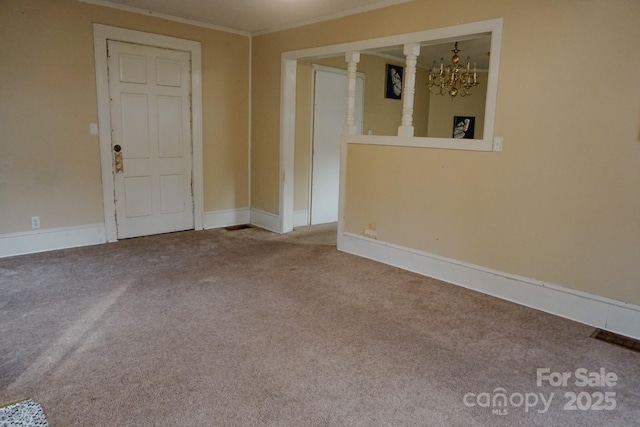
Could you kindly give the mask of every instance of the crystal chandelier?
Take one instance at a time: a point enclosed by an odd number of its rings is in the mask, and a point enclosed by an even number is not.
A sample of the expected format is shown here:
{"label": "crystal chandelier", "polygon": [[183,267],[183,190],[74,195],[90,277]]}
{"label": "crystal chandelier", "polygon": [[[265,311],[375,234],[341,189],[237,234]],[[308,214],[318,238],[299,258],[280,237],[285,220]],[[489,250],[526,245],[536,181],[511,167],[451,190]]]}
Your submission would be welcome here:
{"label": "crystal chandelier", "polygon": [[441,58],[440,67],[436,69],[436,61],[433,62],[433,66],[429,71],[428,81],[427,85],[432,93],[442,95],[449,94],[452,99],[459,94],[463,97],[471,94],[470,89],[479,84],[477,78],[476,64],[474,63],[472,71],[470,66],[469,57],[467,57],[466,67],[461,66],[458,53],[462,51],[457,48],[458,43],[455,41],[455,46],[452,51],[454,54],[449,65],[444,68],[443,58]]}

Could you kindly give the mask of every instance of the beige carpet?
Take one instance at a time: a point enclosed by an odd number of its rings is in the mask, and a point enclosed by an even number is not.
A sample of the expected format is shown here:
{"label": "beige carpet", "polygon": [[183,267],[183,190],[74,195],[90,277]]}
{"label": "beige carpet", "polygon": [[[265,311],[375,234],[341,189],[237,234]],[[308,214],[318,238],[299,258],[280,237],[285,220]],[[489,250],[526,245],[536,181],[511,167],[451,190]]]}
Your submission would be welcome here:
{"label": "beige carpet", "polygon": [[[51,426],[257,426],[370,426],[511,425],[570,426],[637,425],[640,418],[640,354],[590,338],[593,328],[335,250],[334,226],[307,227],[282,237],[256,228],[179,233],[126,240],[112,244],[0,259],[0,404],[29,396],[42,405]],[[577,386],[575,372],[583,367],[588,374],[604,369],[617,375],[616,386]],[[537,368],[573,374],[566,386],[537,385]],[[602,394],[602,405],[613,409],[592,410]],[[570,411],[572,393],[578,398]],[[501,407],[500,393],[508,398]],[[545,411],[543,402],[553,396]]]}

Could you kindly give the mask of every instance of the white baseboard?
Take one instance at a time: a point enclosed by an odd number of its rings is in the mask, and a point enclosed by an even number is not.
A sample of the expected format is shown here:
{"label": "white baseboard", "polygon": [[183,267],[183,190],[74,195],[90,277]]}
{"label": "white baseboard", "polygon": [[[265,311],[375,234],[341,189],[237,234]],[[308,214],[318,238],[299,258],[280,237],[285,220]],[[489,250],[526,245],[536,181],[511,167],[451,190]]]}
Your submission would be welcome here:
{"label": "white baseboard", "polygon": [[306,226],[309,225],[309,214],[308,210],[300,210],[298,211],[294,211],[293,222],[293,226],[296,227]]}
{"label": "white baseboard", "polygon": [[[50,229],[41,229],[30,231],[0,235],[0,258],[26,254],[106,243],[105,223]],[[203,219],[203,225],[205,229],[218,228],[228,226],[246,224],[250,223],[250,209],[246,208],[234,209],[206,212]]]}
{"label": "white baseboard", "polygon": [[79,226],[48,229],[40,229],[26,232],[12,233],[0,235],[0,258],[39,252],[100,244],[106,242],[105,223],[98,223]]}
{"label": "white baseboard", "polygon": [[279,215],[273,213],[260,210],[261,209],[251,208],[250,221],[251,224],[256,226],[273,232],[280,233],[280,219]]}
{"label": "white baseboard", "polygon": [[636,339],[640,339],[640,306],[626,303],[544,282],[446,258],[350,233],[343,233],[338,240],[338,249],[347,252],[477,291],[526,306]]}
{"label": "white baseboard", "polygon": [[231,209],[206,212],[204,213],[203,228],[208,229],[219,228],[237,225],[248,224],[250,221],[250,208],[239,208],[235,209]]}

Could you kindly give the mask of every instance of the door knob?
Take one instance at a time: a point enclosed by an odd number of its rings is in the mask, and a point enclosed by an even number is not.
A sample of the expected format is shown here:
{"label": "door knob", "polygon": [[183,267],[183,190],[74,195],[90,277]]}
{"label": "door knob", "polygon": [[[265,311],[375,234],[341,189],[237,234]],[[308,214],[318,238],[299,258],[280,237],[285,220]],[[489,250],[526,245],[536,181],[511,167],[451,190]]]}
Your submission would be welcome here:
{"label": "door knob", "polygon": [[121,150],[121,146],[117,144],[113,147],[113,148],[116,153],[119,153]]}

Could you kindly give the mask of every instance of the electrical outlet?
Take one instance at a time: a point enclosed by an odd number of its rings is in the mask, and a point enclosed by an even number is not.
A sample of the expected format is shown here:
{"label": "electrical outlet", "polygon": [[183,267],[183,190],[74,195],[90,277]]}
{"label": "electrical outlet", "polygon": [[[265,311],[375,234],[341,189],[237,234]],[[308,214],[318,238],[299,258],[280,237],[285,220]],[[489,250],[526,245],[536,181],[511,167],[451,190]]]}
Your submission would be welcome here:
{"label": "electrical outlet", "polygon": [[367,237],[373,239],[377,239],[377,232],[376,230],[366,229],[365,232],[365,237]]}
{"label": "electrical outlet", "polygon": [[31,217],[31,219],[32,229],[36,229],[40,228],[40,220],[39,216],[33,216],[35,217]]}

